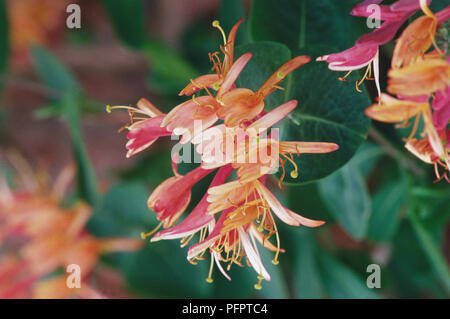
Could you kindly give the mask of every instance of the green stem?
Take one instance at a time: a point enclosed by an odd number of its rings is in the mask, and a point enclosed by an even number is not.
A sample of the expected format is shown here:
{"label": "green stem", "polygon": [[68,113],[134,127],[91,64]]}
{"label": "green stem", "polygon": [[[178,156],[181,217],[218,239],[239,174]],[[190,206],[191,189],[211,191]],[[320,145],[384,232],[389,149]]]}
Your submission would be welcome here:
{"label": "green stem", "polygon": [[450,274],[449,267],[438,246],[435,241],[427,230],[421,222],[413,204],[411,204],[412,207],[409,214],[409,219],[416,233],[424,251],[429,261],[431,266],[436,274],[439,278],[441,283],[448,294],[450,295]]}

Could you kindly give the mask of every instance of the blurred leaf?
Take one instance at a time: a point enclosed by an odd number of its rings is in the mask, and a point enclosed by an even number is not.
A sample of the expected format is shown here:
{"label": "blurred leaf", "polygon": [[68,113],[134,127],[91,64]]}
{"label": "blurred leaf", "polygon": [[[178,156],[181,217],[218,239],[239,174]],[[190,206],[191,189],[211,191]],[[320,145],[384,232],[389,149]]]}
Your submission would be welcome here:
{"label": "blurred leaf", "polygon": [[257,41],[268,40],[282,42],[292,49],[303,48],[313,45],[324,44],[337,47],[341,49],[345,49],[349,47],[355,39],[355,31],[358,22],[357,18],[352,18],[349,14],[350,10],[358,2],[355,0],[341,0],[338,2],[331,0],[323,0],[319,1],[311,0],[296,0],[298,1],[286,0],[275,1],[269,0],[253,0],[249,21],[249,30],[250,36],[253,41]]}
{"label": "blurred leaf", "polygon": [[71,90],[82,90],[74,75],[55,57],[48,51],[42,47],[35,45],[32,47],[33,63],[36,71],[41,81],[49,88],[56,92],[54,96],[57,100],[63,98],[64,91]]}
{"label": "blurred leaf", "polygon": [[140,49],[144,44],[146,37],[145,14],[145,8],[142,0],[103,0],[102,4],[109,18],[116,33],[121,41],[133,48]]}
{"label": "blurred leaf", "polygon": [[400,216],[400,210],[407,200],[408,186],[408,182],[403,173],[397,179],[386,182],[375,194],[372,199],[372,205],[371,214],[369,220],[367,237],[375,241],[385,241],[391,238],[398,225]]}
{"label": "blurred leaf", "polygon": [[83,139],[81,131],[81,126],[79,114],[80,104],[80,97],[79,93],[70,90],[65,93],[62,101],[61,102],[68,126],[72,141],[72,146],[74,155],[78,170],[77,171],[77,186],[80,197],[86,200],[90,204],[94,206],[98,203],[100,196],[98,189],[98,185],[95,172],[90,161]]}
{"label": "blurred leaf", "polygon": [[7,12],[6,1],[4,0],[0,0],[0,74],[4,73],[7,67],[10,50],[9,35],[9,21]]}
{"label": "blurred leaf", "polygon": [[[219,17],[222,28],[228,33],[234,25],[236,23],[247,15],[245,10],[243,0],[223,0],[221,1]],[[240,26],[237,34],[236,35],[236,45],[244,44],[249,42],[249,38],[247,26],[247,22],[243,21]]]}
{"label": "blurred leaf", "polygon": [[114,185],[108,191],[98,206],[89,223],[90,228],[96,236],[104,237],[113,236],[127,236],[140,237],[141,232],[146,231],[155,223],[155,218],[154,213],[149,210],[146,204],[150,192],[142,183],[132,183],[128,182]]}
{"label": "blurred leaf", "polygon": [[450,297],[450,271],[449,266],[444,255],[440,246],[433,237],[433,233],[428,229],[423,224],[418,215],[418,211],[414,204],[410,204],[409,219],[411,223],[424,252],[440,282]]}
{"label": "blurred leaf", "polygon": [[337,298],[342,299],[346,298],[357,299],[375,299],[379,297],[376,294],[367,287],[365,280],[359,277],[350,269],[336,259],[323,252],[319,258],[320,267],[324,284],[328,295],[332,298]]}
{"label": "blurred leaf", "polygon": [[375,166],[380,159],[384,152],[381,147],[377,145],[367,141],[365,141],[358,150],[357,155],[352,159],[352,163],[357,166],[360,171],[365,178],[367,178],[373,170]]}
{"label": "blurred leaf", "polygon": [[197,265],[193,265],[188,262],[186,258],[187,249],[181,249],[176,241],[166,241],[148,244],[143,250],[137,253],[126,271],[126,276],[130,286],[135,291],[141,293],[148,297],[165,298],[204,298],[209,295],[213,285],[208,284],[205,280],[208,274],[209,258]]}
{"label": "blurred leaf", "polygon": [[293,264],[293,279],[294,289],[297,297],[304,299],[316,299],[324,296],[324,289],[318,263],[318,256],[319,252],[316,240],[314,236],[314,230],[306,229],[304,228],[299,230],[295,230],[295,241],[297,246],[295,251],[291,251],[289,252],[296,255]]}
{"label": "blurred leaf", "polygon": [[55,91],[54,100],[55,104],[60,107],[60,113],[66,120],[71,137],[73,152],[78,168],[77,183],[79,195],[89,203],[94,206],[98,201],[99,197],[98,186],[94,169],[93,169],[88,156],[83,139],[81,129],[80,112],[82,97],[81,88],[74,76],[60,61],[44,48],[37,46],[33,46],[32,50],[34,66],[39,77],[45,86]]}
{"label": "blurred leaf", "polygon": [[152,85],[163,93],[177,93],[189,83],[189,79],[195,78],[198,72],[195,69],[190,63],[164,44],[156,40],[149,40],[144,44],[143,52],[148,58],[151,64],[152,72]]}
{"label": "blurred leaf", "polygon": [[371,205],[369,194],[360,170],[352,161],[339,170],[323,180],[319,181],[319,189],[322,199],[335,219],[350,235],[356,239],[360,239],[364,238],[366,234]]}
{"label": "blurred leaf", "polygon": [[[284,182],[291,183],[305,183],[325,177],[339,168],[352,158],[358,148],[366,138],[371,121],[364,114],[365,108],[370,104],[370,100],[366,92],[360,93],[356,92],[352,84],[357,80],[352,75],[348,83],[339,81],[336,74],[328,70],[325,64],[310,62],[293,72],[291,80],[286,86],[286,101],[292,99],[298,100],[299,105],[282,124],[280,134],[282,140],[321,142],[333,142],[339,145],[339,150],[326,154],[304,154],[294,158],[300,169],[298,179],[293,179],[288,173]],[[311,56],[313,62],[318,48],[312,48],[294,52],[294,56],[303,55]]]}
{"label": "blurred leaf", "polygon": [[389,274],[392,278],[395,289],[396,296],[403,298],[421,298],[433,296],[436,297],[443,293],[432,271],[424,250],[422,249],[417,236],[412,227],[410,221],[404,220],[400,225],[391,243],[392,247],[391,257],[388,266]]}

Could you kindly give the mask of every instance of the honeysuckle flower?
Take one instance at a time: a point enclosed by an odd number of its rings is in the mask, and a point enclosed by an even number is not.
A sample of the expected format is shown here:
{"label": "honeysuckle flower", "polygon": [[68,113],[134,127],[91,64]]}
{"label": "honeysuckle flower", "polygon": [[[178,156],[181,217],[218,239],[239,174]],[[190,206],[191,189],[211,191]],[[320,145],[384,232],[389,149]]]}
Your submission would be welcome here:
{"label": "honeysuckle flower", "polygon": [[91,210],[86,204],[80,203],[67,207],[61,207],[60,202],[64,196],[64,192],[70,184],[74,172],[70,167],[62,171],[52,188],[48,187],[45,183],[47,179],[42,172],[32,177],[32,169],[25,165],[21,158],[13,157],[17,168],[24,170],[19,172],[25,185],[25,189],[21,191],[11,190],[5,180],[0,182],[0,190],[4,195],[0,197],[0,264],[0,298],[36,298],[44,295],[35,293],[35,289],[41,285],[45,286],[46,278],[60,269],[72,264],[78,265],[81,269],[81,289],[68,290],[65,275],[45,288],[45,295],[52,298],[75,296],[82,297],[93,297],[96,290],[89,285],[89,276],[97,266],[101,254],[118,251],[132,251],[141,247],[141,241],[137,239],[121,238],[97,238],[88,233],[85,226],[91,214]]}
{"label": "honeysuckle flower", "polygon": [[450,84],[450,63],[444,59],[436,58],[429,59],[426,57],[422,60],[402,68],[396,69],[391,69],[388,74],[389,75],[388,86],[387,90],[392,94],[408,96],[430,94],[434,92],[445,90]]}
{"label": "honeysuckle flower", "polygon": [[446,90],[437,92],[436,93],[432,103],[433,115],[433,122],[435,126],[438,131],[445,130],[447,125],[450,120],[450,86],[447,86]]}
{"label": "honeysuckle flower", "polygon": [[[194,185],[204,177],[212,172],[213,170],[200,167],[196,168],[185,175],[180,175],[176,169],[177,159],[175,158],[172,165],[175,176],[171,177],[159,185],[152,193],[148,199],[147,206],[156,213],[157,218],[161,223],[159,224],[165,228],[173,226],[178,220],[189,204],[191,195],[191,190]],[[154,233],[154,231],[146,234],[142,234],[143,239]]]}
{"label": "honeysuckle flower", "polygon": [[[338,78],[345,81],[347,77],[352,71],[367,67],[366,71],[362,79],[356,82],[356,89],[360,91],[359,86],[367,79],[371,79],[371,73],[373,72],[374,78],[378,93],[378,95],[382,95],[379,83],[379,46],[387,43],[393,39],[397,32],[407,19],[415,13],[420,8],[420,4],[418,0],[400,0],[390,5],[380,5],[380,20],[385,22],[379,28],[368,34],[363,35],[358,39],[353,47],[342,52],[322,56],[315,59],[318,61],[326,61],[329,65],[329,69],[336,71],[347,71],[346,76]],[[372,10],[367,10],[370,5],[382,3],[378,0],[368,0],[363,2],[352,9],[351,14],[355,16],[368,17],[372,14]]]}
{"label": "honeysuckle flower", "polygon": [[218,111],[218,116],[224,120],[225,125],[230,127],[237,126],[247,121],[251,121],[263,111],[264,107],[264,99],[270,94],[277,89],[279,89],[278,84],[283,81],[285,77],[296,69],[310,61],[310,58],[306,56],[299,56],[290,60],[283,65],[255,92],[249,89],[243,88],[237,88],[222,95],[218,100],[221,105],[220,109]]}
{"label": "honeysuckle flower", "polygon": [[179,95],[191,95],[200,90],[210,88],[218,90],[224,81],[233,65],[234,57],[234,47],[236,34],[239,27],[243,20],[242,18],[232,28],[227,38],[224,31],[217,20],[213,21],[213,26],[219,29],[223,38],[224,44],[221,48],[221,50],[224,54],[223,63],[220,59],[218,51],[209,55],[210,60],[213,64],[213,69],[217,74],[211,74],[203,75],[195,79],[180,92]]}
{"label": "honeysuckle flower", "polygon": [[161,111],[145,98],[142,98],[137,102],[136,107],[126,106],[113,106],[107,105],[106,109],[108,113],[115,109],[123,109],[128,110],[130,118],[130,124],[124,125],[129,131],[127,135],[128,142],[127,142],[126,147],[128,150],[126,157],[128,158],[150,147],[159,137],[166,136],[170,136],[171,132],[167,130],[167,128],[161,126],[165,116]]}
{"label": "honeysuckle flower", "polygon": [[[177,225],[168,229],[158,232],[152,237],[151,242],[153,242],[165,239],[177,239],[186,237],[196,233],[210,224],[215,221],[213,216],[208,214],[208,207],[210,203],[207,200],[208,196],[207,192],[190,214]],[[232,165],[227,165],[219,169],[209,187],[210,188],[223,184],[233,171]]]}
{"label": "honeysuckle flower", "polygon": [[[422,61],[423,54],[433,45],[437,46],[434,38],[436,32],[437,26],[448,19],[450,14],[450,6],[439,13],[439,15],[435,15],[427,6],[427,1],[423,0],[419,0],[420,6],[425,15],[418,18],[411,23],[403,32],[397,41],[393,55],[392,62],[392,68],[395,69],[402,67],[406,67],[420,59]],[[438,55],[442,54],[438,48]]]}
{"label": "honeysuckle flower", "polygon": [[280,161],[283,170],[282,181],[285,171],[284,165],[288,160],[294,167],[291,176],[295,179],[298,175],[297,167],[293,159],[293,154],[314,153],[326,153],[337,150],[339,146],[334,143],[318,142],[307,142],[279,141],[277,136],[266,136],[266,131],[293,111],[297,105],[297,101],[293,100],[279,106],[250,124],[244,128],[238,127],[228,128],[223,125],[217,126],[205,131],[201,139],[194,139],[193,142],[199,144],[196,149],[202,156],[202,167],[212,169],[228,164],[232,164],[237,171],[240,181],[234,181],[232,185],[256,179],[271,172],[277,172]]}
{"label": "honeysuckle flower", "polygon": [[[131,124],[126,127],[130,130],[128,137],[129,156],[141,151],[151,145],[158,137],[171,134],[182,135],[180,144],[193,143],[201,157],[201,165],[183,176],[178,173],[177,166],[179,157],[176,153],[172,158],[173,177],[168,178],[153,191],[147,202],[149,208],[155,212],[159,225],[152,231],[140,234],[143,239],[153,236],[151,242],[167,239],[181,239],[181,247],[188,245],[195,234],[199,233],[200,241],[189,249],[188,260],[195,265],[209,251],[211,262],[210,271],[207,281],[212,282],[212,271],[215,264],[226,278],[231,279],[220,263],[227,262],[239,264],[245,258],[258,274],[259,281],[256,287],[260,288],[262,279],[270,280],[270,276],[264,268],[255,245],[255,240],[276,253],[274,263],[278,263],[278,254],[282,251],[273,214],[289,225],[315,227],[322,225],[323,221],[315,221],[302,217],[283,206],[265,185],[266,177],[278,170],[280,161],[283,171],[280,184],[285,176],[284,164],[289,162],[295,167],[290,173],[293,178],[298,178],[298,169],[292,154],[311,153],[328,153],[339,148],[335,143],[278,141],[276,129],[267,134],[268,129],[288,115],[297,106],[297,101],[289,101],[268,113],[264,112],[264,99],[278,88],[287,75],[311,60],[306,56],[297,56],[284,64],[255,92],[246,88],[236,88],[235,82],[252,57],[252,53],[244,53],[234,62],[234,40],[240,21],[231,29],[228,39],[217,20],[212,25],[220,30],[225,44],[220,48],[224,55],[223,63],[218,52],[209,55],[216,74],[203,75],[195,79],[179,93],[193,98],[175,107],[167,114],[162,113],[146,100],[139,101],[137,107],[120,106],[108,107],[108,111],[118,108],[127,109],[130,113]],[[206,193],[194,209],[178,223],[190,203],[191,189],[196,183],[215,170],[216,174]],[[278,238],[276,246],[267,239],[274,235]],[[204,90],[206,95],[194,96],[199,90]],[[228,153],[231,144],[234,152]],[[134,117],[135,113],[145,117]],[[214,138],[223,138],[219,142]],[[224,155],[220,159],[215,155]],[[247,161],[252,157],[256,161]],[[223,124],[216,123],[223,119]],[[164,230],[158,231],[162,226]]]}
{"label": "honeysuckle flower", "polygon": [[[218,186],[210,188],[208,192],[209,196],[207,200],[211,202],[209,213],[214,214],[219,211],[223,211],[211,232],[204,240],[190,247],[188,254],[188,259],[192,260],[203,254],[208,248],[217,254],[219,261],[228,262],[228,271],[232,264],[242,265],[242,259],[246,256],[250,265],[258,273],[259,282],[255,287],[260,289],[262,279],[269,281],[271,277],[265,269],[261,260],[255,243],[255,239],[261,243],[264,247],[276,253],[272,263],[278,264],[278,254],[283,251],[280,247],[279,236],[273,214],[289,225],[298,226],[316,227],[320,226],[325,222],[308,219],[297,214],[284,207],[266,187],[264,177],[236,188],[228,189]],[[274,234],[278,245],[273,245],[269,240]],[[210,273],[208,278],[212,278]]]}
{"label": "honeysuckle flower", "polygon": [[28,59],[28,47],[32,44],[48,45],[54,43],[61,31],[65,30],[65,25],[63,28],[65,10],[70,1],[66,0],[57,1],[49,0],[42,0],[38,1],[32,0],[7,0],[6,2],[8,13],[11,44],[13,60],[13,64],[21,65],[26,63]]}

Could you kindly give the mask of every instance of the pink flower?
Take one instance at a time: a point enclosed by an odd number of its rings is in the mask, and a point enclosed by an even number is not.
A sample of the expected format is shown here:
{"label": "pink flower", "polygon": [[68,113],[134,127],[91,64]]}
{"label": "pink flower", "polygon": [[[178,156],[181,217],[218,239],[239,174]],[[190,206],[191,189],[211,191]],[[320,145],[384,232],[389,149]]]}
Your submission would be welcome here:
{"label": "pink flower", "polygon": [[[420,3],[416,0],[400,0],[391,5],[380,5],[381,20],[385,21],[379,28],[368,34],[363,35],[358,39],[353,47],[342,52],[318,57],[316,61],[326,61],[329,65],[330,69],[336,71],[347,71],[348,73],[341,79],[344,80],[352,71],[368,67],[362,79],[356,82],[356,88],[359,92],[359,85],[366,79],[371,77],[373,63],[373,72],[378,94],[381,95],[379,80],[379,46],[391,41],[404,22],[420,8]],[[383,2],[379,0],[367,0],[356,6],[352,9],[351,14],[356,16],[367,17],[371,16],[372,11],[368,10],[370,5]]]}

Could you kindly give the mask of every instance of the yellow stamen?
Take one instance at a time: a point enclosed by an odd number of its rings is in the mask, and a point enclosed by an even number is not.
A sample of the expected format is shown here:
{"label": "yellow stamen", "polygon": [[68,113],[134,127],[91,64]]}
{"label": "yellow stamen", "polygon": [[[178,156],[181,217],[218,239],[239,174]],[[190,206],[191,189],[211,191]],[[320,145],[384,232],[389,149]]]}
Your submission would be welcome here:
{"label": "yellow stamen", "polygon": [[337,78],[341,81],[343,81],[347,82],[349,80],[345,79],[352,73],[352,69],[351,71],[348,71],[344,77],[339,77]]}
{"label": "yellow stamen", "polygon": [[433,13],[429,8],[427,4],[427,1],[425,0],[420,0],[420,6],[422,10],[426,15],[434,18],[435,17]]}
{"label": "yellow stamen", "polygon": [[218,20],[214,20],[212,24],[212,26],[218,29],[221,33],[223,38],[224,44],[225,46],[227,43],[227,41],[226,36],[224,31],[220,25],[220,22]]}
{"label": "yellow stamen", "polygon": [[160,222],[160,223],[156,228],[151,231],[147,233],[143,232],[141,232],[141,238],[144,240],[148,237],[150,236],[160,229],[163,224],[163,222]]}
{"label": "yellow stamen", "polygon": [[206,277],[206,282],[211,283],[213,282],[212,275],[213,268],[214,264],[214,258],[212,254],[211,255],[211,260],[209,273],[207,279]]}

